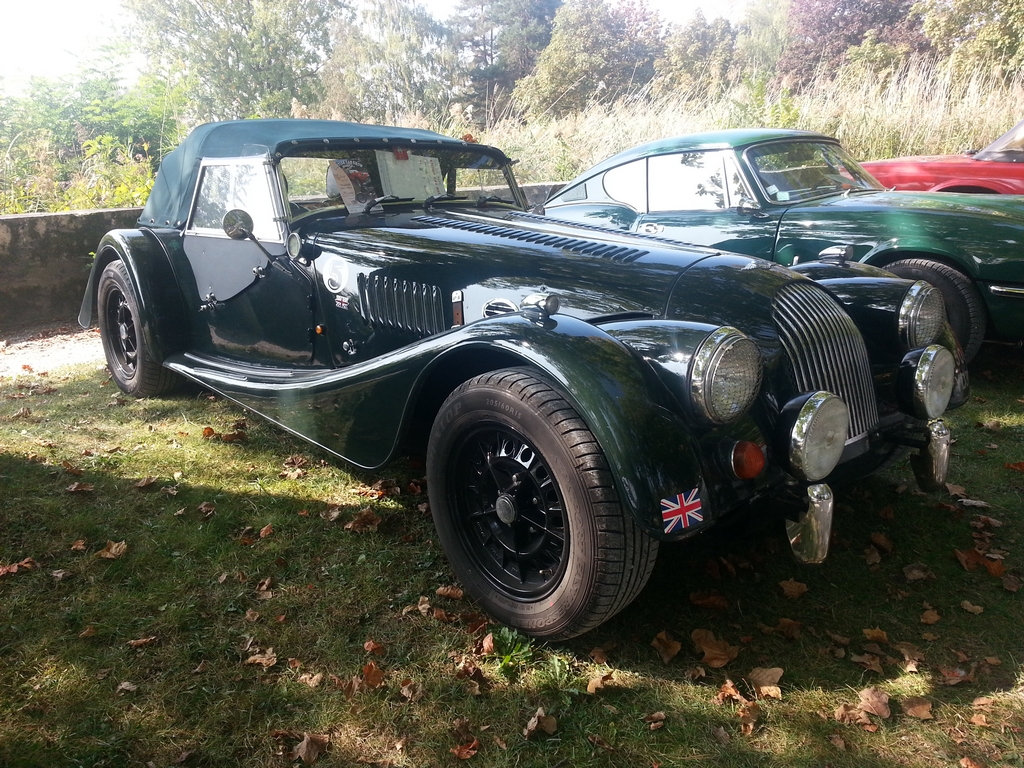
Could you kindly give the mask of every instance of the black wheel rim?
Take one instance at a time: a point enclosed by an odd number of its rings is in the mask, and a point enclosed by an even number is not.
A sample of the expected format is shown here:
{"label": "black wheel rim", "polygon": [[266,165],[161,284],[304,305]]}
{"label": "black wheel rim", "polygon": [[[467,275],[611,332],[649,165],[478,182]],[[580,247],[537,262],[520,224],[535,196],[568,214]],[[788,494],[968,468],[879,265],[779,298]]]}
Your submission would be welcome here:
{"label": "black wheel rim", "polygon": [[491,425],[478,427],[461,438],[452,453],[453,460],[449,470],[450,506],[465,551],[493,586],[507,596],[523,600],[538,600],[549,594],[561,581],[568,557],[568,526],[562,494],[550,468],[539,451],[519,433],[505,426]]}
{"label": "black wheel rim", "polygon": [[123,379],[131,379],[136,373],[138,362],[138,344],[134,317],[126,297],[119,288],[113,287],[106,296],[105,311],[108,347],[110,354],[110,361],[116,368]]}

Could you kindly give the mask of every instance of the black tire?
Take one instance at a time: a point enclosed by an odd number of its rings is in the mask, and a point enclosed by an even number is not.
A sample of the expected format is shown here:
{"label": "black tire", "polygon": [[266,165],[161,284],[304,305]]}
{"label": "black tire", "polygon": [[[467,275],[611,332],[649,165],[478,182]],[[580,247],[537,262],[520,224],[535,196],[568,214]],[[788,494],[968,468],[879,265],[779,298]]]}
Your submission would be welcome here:
{"label": "black tire", "polygon": [[643,533],[619,501],[612,474],[594,435],[556,387],[525,370],[509,369],[486,374],[464,383],[449,396],[433,423],[427,453],[428,490],[434,520],[443,549],[463,586],[492,617],[529,635],[551,639],[567,639],[594,628],[628,605],[646,584],[657,556],[658,542]]}
{"label": "black tire", "polygon": [[101,273],[97,288],[97,301],[98,317],[104,351],[112,377],[121,390],[136,397],[146,397],[166,394],[176,390],[182,381],[178,376],[153,359],[145,341],[141,325],[138,300],[123,263],[118,259],[108,264]]}
{"label": "black tire", "polygon": [[979,351],[986,332],[986,313],[980,294],[970,278],[954,268],[942,263],[923,258],[911,258],[893,262],[884,268],[901,277],[929,282],[939,290],[945,303],[947,316],[953,331],[962,346],[966,362],[972,360]]}

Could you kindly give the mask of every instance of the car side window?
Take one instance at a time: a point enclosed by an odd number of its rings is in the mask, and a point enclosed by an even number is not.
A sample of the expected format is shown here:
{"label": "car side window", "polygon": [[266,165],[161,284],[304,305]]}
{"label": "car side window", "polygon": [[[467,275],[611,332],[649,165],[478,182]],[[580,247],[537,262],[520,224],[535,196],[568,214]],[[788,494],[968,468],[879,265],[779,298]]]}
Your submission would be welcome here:
{"label": "car side window", "polygon": [[262,160],[253,161],[207,164],[202,167],[193,212],[188,229],[207,234],[223,234],[222,224],[224,215],[231,209],[244,209],[253,219],[255,236],[263,242],[282,242],[282,235],[273,200],[267,166]]}
{"label": "car side window", "polygon": [[648,187],[650,212],[693,210],[721,210],[727,207],[723,153],[719,151],[709,152],[690,152],[650,157],[648,161]]}
{"label": "car side window", "polygon": [[647,210],[647,171],[645,158],[608,170],[603,177],[603,189],[610,199],[623,203],[642,213]]}

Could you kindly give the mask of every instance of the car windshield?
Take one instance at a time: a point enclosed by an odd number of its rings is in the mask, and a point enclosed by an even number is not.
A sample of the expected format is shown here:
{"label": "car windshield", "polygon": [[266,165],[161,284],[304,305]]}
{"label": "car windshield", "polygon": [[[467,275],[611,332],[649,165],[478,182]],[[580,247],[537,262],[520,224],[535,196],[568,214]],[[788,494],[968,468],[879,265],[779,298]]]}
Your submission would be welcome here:
{"label": "car windshield", "polygon": [[359,149],[312,152],[286,156],[279,163],[281,183],[290,221],[297,221],[317,213],[328,212],[341,215],[379,213],[389,207],[402,205],[429,208],[436,206],[519,206],[508,174],[493,156],[474,150],[429,149],[396,147],[388,149]]}
{"label": "car windshield", "polygon": [[975,155],[976,159],[997,159],[1006,153],[1020,154],[1024,152],[1024,119],[990,145]]}
{"label": "car windshield", "polygon": [[768,200],[779,203],[791,203],[831,195],[838,192],[854,190],[879,190],[883,187],[856,163],[839,145],[829,142],[799,141],[783,141],[757,145],[746,150],[745,156],[752,171]]}

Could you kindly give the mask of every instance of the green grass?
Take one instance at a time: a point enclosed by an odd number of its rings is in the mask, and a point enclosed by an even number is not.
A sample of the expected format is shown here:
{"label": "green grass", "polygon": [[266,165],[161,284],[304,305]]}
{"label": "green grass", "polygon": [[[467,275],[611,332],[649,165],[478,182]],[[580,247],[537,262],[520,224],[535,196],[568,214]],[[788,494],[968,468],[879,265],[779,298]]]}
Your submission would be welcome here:
{"label": "green grass", "polygon": [[[434,595],[453,580],[413,482],[424,472],[414,458],[383,473],[403,493],[375,499],[364,495],[381,476],[352,473],[252,417],[243,443],[203,438],[204,426],[228,434],[245,415],[236,405],[195,392],[169,400],[125,400],[94,366],[64,375],[0,380],[0,566],[32,558],[38,566],[0,577],[0,766],[283,766],[304,732],[331,735],[330,747],[316,765],[440,766],[462,763],[449,751],[476,738],[479,751],[466,762],[477,766],[628,766],[713,764],[725,766],[953,766],[964,756],[984,765],[1024,766],[1023,592],[1012,593],[984,569],[966,571],[952,553],[973,546],[972,534],[993,534],[989,547],[1005,551],[1005,572],[1021,577],[1024,474],[1003,466],[1024,460],[1024,353],[992,347],[973,366],[973,400],[949,418],[956,439],[951,480],[991,509],[965,508],[947,494],[917,495],[905,465],[837,493],[839,506],[833,550],[823,567],[797,567],[777,531],[724,532],[664,550],[650,584],[630,609],[589,635],[560,645],[541,644],[492,625],[474,634],[473,603]],[[782,666],[781,700],[766,699],[752,735],[742,735],[737,704],[712,702],[727,677],[749,698],[751,668]],[[834,720],[834,710],[876,684],[893,698],[890,718],[871,717],[876,732]],[[688,636],[701,627],[741,649],[735,661],[694,678],[701,661]],[[882,675],[849,660],[865,650],[864,629],[883,629]],[[371,660],[383,671],[383,684],[348,697],[330,676],[348,682]],[[526,740],[521,733],[539,706],[557,718],[557,731]],[[649,644],[663,630],[682,642],[682,651],[666,665]],[[912,695],[931,701],[934,720],[921,721],[904,714],[897,702]],[[382,518],[377,531],[356,533],[343,526],[368,505]],[[917,673],[900,669],[897,642],[912,643],[924,654]],[[698,608],[689,595],[715,590],[729,600],[726,612]],[[873,534],[885,534],[893,548],[874,567],[864,561]],[[798,640],[763,632],[783,618],[801,622]],[[456,671],[468,659],[483,672],[481,696]],[[424,595],[454,622],[408,611]],[[797,601],[784,597],[778,582],[793,578],[809,588]],[[926,565],[935,578],[908,582],[903,569],[914,562]],[[110,561],[96,556],[108,541],[127,543],[127,553]],[[973,671],[973,680],[945,686],[942,668]],[[302,478],[281,477],[295,455],[308,461]],[[268,668],[244,662],[271,647],[278,661]],[[1003,527],[972,528],[976,511],[997,519]],[[937,625],[919,623],[926,604],[942,614]],[[495,633],[495,654],[480,653],[481,634]],[[588,680],[612,672],[603,689],[588,695]],[[652,731],[644,716],[664,711],[665,727]],[[589,654],[597,646],[607,647],[608,664],[596,664]],[[977,616],[959,607],[964,599],[985,610]],[[379,656],[363,649],[368,639],[384,646]],[[68,492],[75,482],[92,484],[92,492]],[[849,647],[836,646],[828,633],[849,637]],[[321,516],[336,506],[342,513],[333,523]],[[982,695],[993,700],[984,710],[971,706]],[[134,484],[146,477],[157,478],[145,491]],[[216,505],[212,516],[198,510],[205,501]],[[723,745],[713,733],[720,726],[730,739]],[[256,594],[268,577],[271,596]],[[302,679],[321,673],[317,688]],[[980,712],[990,726],[970,722]]]}

